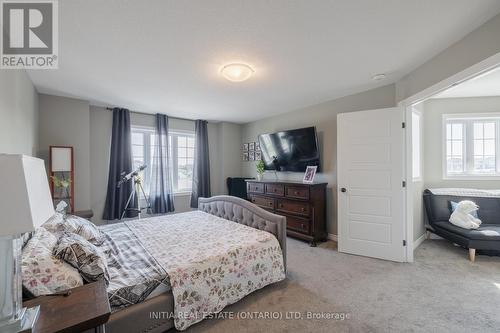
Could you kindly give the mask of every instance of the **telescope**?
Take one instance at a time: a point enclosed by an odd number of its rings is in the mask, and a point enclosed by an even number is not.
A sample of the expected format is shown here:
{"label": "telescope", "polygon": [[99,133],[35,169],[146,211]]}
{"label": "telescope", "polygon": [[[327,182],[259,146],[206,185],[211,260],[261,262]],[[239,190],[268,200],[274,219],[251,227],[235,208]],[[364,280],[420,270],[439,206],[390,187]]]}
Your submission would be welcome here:
{"label": "telescope", "polygon": [[134,177],[138,176],[139,172],[147,168],[147,165],[141,165],[135,170],[127,174],[124,172],[121,173],[122,178],[121,179],[117,184],[117,188],[120,188],[123,183],[127,182]]}

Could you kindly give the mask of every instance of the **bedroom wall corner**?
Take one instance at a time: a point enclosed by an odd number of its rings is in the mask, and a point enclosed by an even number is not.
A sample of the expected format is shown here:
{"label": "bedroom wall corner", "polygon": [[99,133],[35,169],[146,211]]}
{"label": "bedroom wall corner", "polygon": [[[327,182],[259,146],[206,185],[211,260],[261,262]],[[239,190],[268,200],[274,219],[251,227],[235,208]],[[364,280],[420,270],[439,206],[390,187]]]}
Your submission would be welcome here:
{"label": "bedroom wall corner", "polygon": [[0,153],[17,154],[23,154],[31,156],[36,156],[38,148],[38,139],[39,97],[37,92],[28,75],[25,70],[2,70],[0,77]]}
{"label": "bedroom wall corner", "polygon": [[39,123],[39,142],[38,157],[44,159],[48,168],[49,150],[49,146],[54,145],[71,146],[74,148],[75,190],[75,210],[86,210],[90,209],[90,194],[91,190],[90,181],[90,121],[89,102],[77,99],[43,94],[39,94],[39,108],[40,112]]}

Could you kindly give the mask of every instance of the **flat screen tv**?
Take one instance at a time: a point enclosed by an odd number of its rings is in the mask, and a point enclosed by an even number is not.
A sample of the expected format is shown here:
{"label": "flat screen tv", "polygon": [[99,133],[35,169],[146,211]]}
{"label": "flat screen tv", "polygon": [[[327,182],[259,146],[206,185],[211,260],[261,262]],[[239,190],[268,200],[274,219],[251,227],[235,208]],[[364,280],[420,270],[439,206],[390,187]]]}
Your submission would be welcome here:
{"label": "flat screen tv", "polygon": [[318,166],[318,172],[320,167],[320,157],[316,132],[316,127],[304,128],[284,131],[268,134],[259,135],[259,141],[262,153],[262,158],[264,162],[266,170],[304,172],[308,166]]}

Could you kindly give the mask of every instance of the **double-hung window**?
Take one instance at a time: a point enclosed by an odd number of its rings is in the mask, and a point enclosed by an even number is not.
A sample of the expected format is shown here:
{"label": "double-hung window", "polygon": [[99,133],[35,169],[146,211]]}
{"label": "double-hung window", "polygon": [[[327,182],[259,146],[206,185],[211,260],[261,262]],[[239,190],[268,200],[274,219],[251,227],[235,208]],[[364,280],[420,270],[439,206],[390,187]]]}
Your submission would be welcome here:
{"label": "double-hung window", "polygon": [[[180,131],[169,131],[169,154],[171,161],[172,170],[171,170],[174,193],[191,192],[194,156],[194,132]],[[154,163],[155,139],[155,132],[153,128],[145,127],[137,127],[133,126],[131,130],[132,134],[132,146],[133,168],[135,169],[142,165],[146,164],[147,168],[142,175],[144,182],[145,193],[149,194],[151,177],[152,164]]]}
{"label": "double-hung window", "polygon": [[459,178],[463,179],[496,177],[500,177],[500,114],[491,115],[485,114],[477,115],[443,115],[444,144],[444,150],[443,169],[445,178]]}

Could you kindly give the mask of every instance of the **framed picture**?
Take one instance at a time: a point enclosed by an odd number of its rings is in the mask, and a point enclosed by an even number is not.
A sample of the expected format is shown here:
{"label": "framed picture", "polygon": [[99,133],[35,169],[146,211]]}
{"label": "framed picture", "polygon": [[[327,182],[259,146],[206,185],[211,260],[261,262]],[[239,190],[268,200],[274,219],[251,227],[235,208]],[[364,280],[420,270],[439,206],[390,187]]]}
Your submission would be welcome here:
{"label": "framed picture", "polygon": [[303,183],[313,183],[315,175],[317,170],[317,166],[308,166],[305,172],[303,180]]}
{"label": "framed picture", "polygon": [[249,161],[254,161],[255,159],[255,153],[254,151],[250,151],[249,154]]}
{"label": "framed picture", "polygon": [[250,151],[254,151],[255,149],[255,142],[250,142],[249,145],[249,149]]}
{"label": "framed picture", "polygon": [[249,144],[248,143],[244,143],[242,148],[243,150],[244,151],[248,151],[249,150],[248,147],[249,149]]}
{"label": "framed picture", "polygon": [[260,161],[262,159],[261,152],[262,151],[255,151],[255,161]]}
{"label": "framed picture", "polygon": [[259,142],[255,142],[255,151],[260,151],[261,150],[260,147],[260,143]]}
{"label": "framed picture", "polygon": [[244,152],[243,155],[243,161],[249,161],[249,154],[248,152]]}

